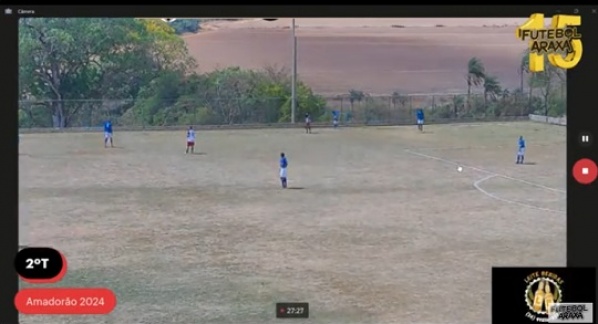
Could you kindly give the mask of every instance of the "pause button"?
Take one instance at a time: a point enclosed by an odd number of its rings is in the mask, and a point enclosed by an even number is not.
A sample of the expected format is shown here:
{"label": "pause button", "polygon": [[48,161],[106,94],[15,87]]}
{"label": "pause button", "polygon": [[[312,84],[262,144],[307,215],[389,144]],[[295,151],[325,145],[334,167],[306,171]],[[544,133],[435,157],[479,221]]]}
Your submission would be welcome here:
{"label": "pause button", "polygon": [[586,132],[581,132],[578,137],[578,141],[580,145],[584,147],[588,147],[592,145],[593,141],[593,137],[590,133]]}

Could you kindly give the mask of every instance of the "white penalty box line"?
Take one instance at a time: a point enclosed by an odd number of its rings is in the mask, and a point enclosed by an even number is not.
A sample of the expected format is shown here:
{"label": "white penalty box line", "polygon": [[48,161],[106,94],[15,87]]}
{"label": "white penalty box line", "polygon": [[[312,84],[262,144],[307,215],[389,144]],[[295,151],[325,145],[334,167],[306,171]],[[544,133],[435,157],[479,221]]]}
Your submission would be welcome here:
{"label": "white penalty box line", "polygon": [[478,180],[473,183],[474,188],[483,194],[493,199],[506,203],[518,205],[524,207],[547,212],[560,213],[565,213],[567,211],[548,208],[544,208],[521,202],[500,197],[483,189],[480,185],[484,182],[493,178],[499,177],[543,189],[554,192],[563,193],[567,191],[550,187],[540,184],[498,173],[485,169],[477,167],[465,165],[454,161],[426,154],[421,153],[406,149],[405,152],[417,156],[465,168],[488,174],[488,176]]}
{"label": "white penalty box line", "polygon": [[437,161],[465,168],[484,173],[491,175],[495,177],[499,177],[510,180],[526,184],[532,186],[550,191],[562,193],[566,193],[566,190],[559,189],[550,187],[540,184],[502,174],[497,173],[489,170],[477,167],[465,165],[461,163],[454,161],[434,156],[413,151],[409,149],[404,150],[410,154]]}

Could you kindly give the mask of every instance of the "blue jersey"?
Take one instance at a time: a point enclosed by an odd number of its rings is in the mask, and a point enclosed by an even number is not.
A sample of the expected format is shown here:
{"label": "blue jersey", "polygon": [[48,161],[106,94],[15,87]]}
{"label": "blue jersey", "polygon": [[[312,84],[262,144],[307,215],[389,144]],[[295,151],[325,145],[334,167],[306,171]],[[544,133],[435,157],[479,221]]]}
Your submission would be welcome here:
{"label": "blue jersey", "polygon": [[518,145],[520,149],[525,148],[526,146],[525,140],[522,138],[520,138],[518,142]]}
{"label": "blue jersey", "polygon": [[113,130],[112,131],[112,126],[111,122],[105,122],[104,125],[104,132],[107,133],[112,134]]}
{"label": "blue jersey", "polygon": [[280,168],[284,169],[287,168],[288,164],[288,162],[286,158],[287,157],[281,157],[279,162]]}
{"label": "blue jersey", "polygon": [[416,112],[417,118],[419,120],[424,120],[424,113],[422,109],[417,110],[417,114]]}

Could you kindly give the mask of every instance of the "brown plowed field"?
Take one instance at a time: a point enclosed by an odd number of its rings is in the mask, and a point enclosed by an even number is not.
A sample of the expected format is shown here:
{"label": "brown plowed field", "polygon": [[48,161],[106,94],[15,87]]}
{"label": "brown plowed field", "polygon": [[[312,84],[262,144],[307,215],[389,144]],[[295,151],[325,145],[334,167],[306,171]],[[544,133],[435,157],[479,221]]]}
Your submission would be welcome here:
{"label": "brown plowed field", "polygon": [[[296,22],[298,42],[298,76],[320,93],[333,94],[344,93],[353,88],[376,94],[386,94],[398,91],[405,93],[466,92],[465,74],[468,60],[475,56],[482,60],[488,72],[498,77],[505,87],[512,88],[518,87],[520,80],[518,68],[526,44],[515,38],[515,28],[526,18],[492,19],[435,19],[431,18],[353,19],[319,19],[297,18]],[[254,20],[245,20],[234,22],[213,22],[203,25],[203,33],[184,36],[190,51],[197,59],[201,72],[232,66],[257,69],[270,65],[290,68],[292,56],[292,44],[289,18],[273,22]]]}

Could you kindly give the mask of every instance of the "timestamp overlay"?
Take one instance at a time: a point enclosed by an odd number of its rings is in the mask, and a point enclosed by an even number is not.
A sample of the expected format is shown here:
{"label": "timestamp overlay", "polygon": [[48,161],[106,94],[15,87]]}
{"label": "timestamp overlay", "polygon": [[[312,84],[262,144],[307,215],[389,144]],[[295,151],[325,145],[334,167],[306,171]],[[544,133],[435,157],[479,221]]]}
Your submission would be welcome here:
{"label": "timestamp overlay", "polygon": [[309,303],[301,302],[289,302],[285,303],[276,303],[276,318],[309,318]]}

